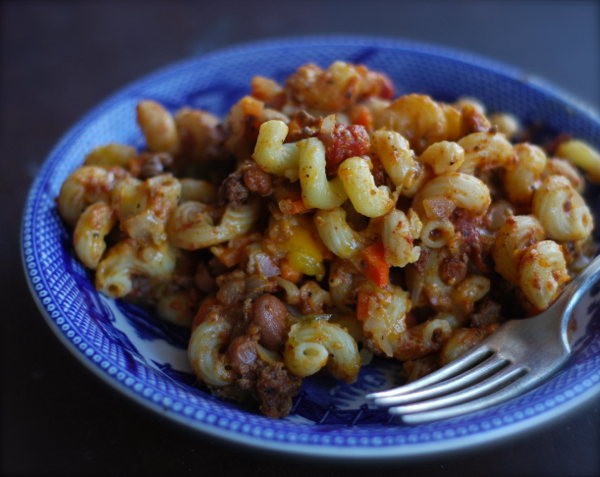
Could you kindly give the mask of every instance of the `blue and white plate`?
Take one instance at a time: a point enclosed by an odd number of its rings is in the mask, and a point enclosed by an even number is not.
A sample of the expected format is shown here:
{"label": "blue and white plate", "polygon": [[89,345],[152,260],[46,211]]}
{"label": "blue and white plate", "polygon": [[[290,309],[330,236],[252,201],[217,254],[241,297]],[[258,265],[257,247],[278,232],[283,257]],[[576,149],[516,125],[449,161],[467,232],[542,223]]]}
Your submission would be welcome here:
{"label": "blue and white plate", "polygon": [[[452,101],[466,95],[478,98],[492,111],[511,111],[526,124],[540,123],[548,137],[561,131],[600,147],[600,122],[593,113],[562,92],[515,69],[468,54],[415,43],[370,38],[324,37],[268,41],[232,48],[179,63],[129,85],[96,107],[66,134],[47,158],[31,189],[25,209],[22,232],[22,251],[25,271],[33,295],[50,326],[73,353],[108,384],[155,412],[215,437],[259,448],[306,455],[356,458],[411,457],[488,443],[535,427],[599,394],[600,384],[600,288],[591,291],[578,307],[573,356],[568,365],[550,380],[529,393],[493,408],[458,418],[414,427],[393,424],[385,410],[375,408],[363,399],[367,393],[396,385],[397,364],[379,361],[364,368],[357,383],[351,386],[323,377],[306,379],[289,417],[277,421],[266,418],[253,409],[219,400],[196,388],[186,354],[189,331],[162,322],[144,310],[122,302],[108,299],[96,293],[89,274],[75,258],[70,231],[66,229],[56,210],[55,199],[65,178],[80,165],[91,148],[113,142],[143,147],[143,138],[135,122],[135,107],[140,100],[151,98],[174,110],[186,104],[223,116],[240,97],[249,93],[250,80],[255,74],[281,81],[301,65],[312,61],[324,68],[337,59],[368,65],[373,70],[386,72],[394,82],[398,95],[414,92],[428,94],[441,101]],[[588,196],[596,212],[600,211],[598,193]]]}

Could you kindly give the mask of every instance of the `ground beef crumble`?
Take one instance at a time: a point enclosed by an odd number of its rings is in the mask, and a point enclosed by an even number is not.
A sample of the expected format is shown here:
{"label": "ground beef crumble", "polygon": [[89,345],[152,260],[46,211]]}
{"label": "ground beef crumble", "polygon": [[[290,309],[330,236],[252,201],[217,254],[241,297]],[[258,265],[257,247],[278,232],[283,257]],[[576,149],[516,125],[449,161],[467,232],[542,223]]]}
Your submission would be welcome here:
{"label": "ground beef crumble", "polygon": [[267,416],[273,418],[284,417],[290,413],[292,406],[292,399],[302,387],[302,378],[291,374],[284,366],[282,362],[264,367],[257,381],[256,386],[261,402],[260,410]]}

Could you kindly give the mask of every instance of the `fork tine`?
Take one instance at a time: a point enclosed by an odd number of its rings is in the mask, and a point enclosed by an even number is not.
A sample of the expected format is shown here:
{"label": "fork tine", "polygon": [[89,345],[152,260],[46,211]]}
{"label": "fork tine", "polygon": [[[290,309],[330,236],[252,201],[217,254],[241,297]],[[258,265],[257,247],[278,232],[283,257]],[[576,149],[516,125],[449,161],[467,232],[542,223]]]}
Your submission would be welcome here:
{"label": "fork tine", "polygon": [[463,355],[458,359],[428,375],[411,383],[388,390],[368,394],[365,399],[373,400],[398,396],[422,389],[453,377],[474,366],[486,359],[493,353],[491,349],[485,346],[478,346]]}
{"label": "fork tine", "polygon": [[465,371],[455,377],[415,392],[390,397],[376,398],[373,403],[380,406],[395,406],[412,402],[421,401],[443,395],[447,395],[455,391],[462,389],[483,379],[505,367],[509,362],[497,355],[493,355],[476,366]]}
{"label": "fork tine", "polygon": [[401,406],[393,407],[389,409],[390,414],[399,415],[428,411],[444,407],[447,407],[462,403],[466,401],[470,401],[490,393],[502,387],[509,382],[522,376],[526,370],[513,364],[506,367],[496,374],[475,385],[452,394],[427,401]]}
{"label": "fork tine", "polygon": [[529,374],[519,379],[500,390],[496,392],[472,401],[440,409],[412,414],[402,415],[401,418],[404,424],[413,425],[428,423],[434,421],[446,419],[481,410],[496,405],[520,395],[535,386],[537,382],[537,377],[533,374]]}

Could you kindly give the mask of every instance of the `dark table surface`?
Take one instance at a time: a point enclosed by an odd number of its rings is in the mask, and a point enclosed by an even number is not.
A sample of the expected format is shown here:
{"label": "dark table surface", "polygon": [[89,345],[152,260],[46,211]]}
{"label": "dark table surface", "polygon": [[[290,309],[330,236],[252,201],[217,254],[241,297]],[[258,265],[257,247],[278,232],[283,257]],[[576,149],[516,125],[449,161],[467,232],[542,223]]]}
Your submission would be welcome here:
{"label": "dark table surface", "polygon": [[21,268],[19,249],[20,218],[27,190],[45,156],[61,135],[91,107],[125,84],[166,64],[244,41],[301,34],[343,33],[376,35],[417,40],[460,48],[512,64],[554,83],[600,110],[600,3],[591,1],[422,2],[368,1],[219,1],[191,2],[117,1],[53,2],[3,1],[1,5],[0,108],[0,187],[3,230],[0,265],[3,311],[1,315],[1,474],[6,475],[230,475],[362,475],[371,471],[381,475],[498,475],[600,475],[600,403],[598,399],[527,434],[483,448],[411,462],[386,461],[364,464],[296,459],[239,448],[187,430],[141,408],[97,379],[64,348],[44,321],[31,298]]}

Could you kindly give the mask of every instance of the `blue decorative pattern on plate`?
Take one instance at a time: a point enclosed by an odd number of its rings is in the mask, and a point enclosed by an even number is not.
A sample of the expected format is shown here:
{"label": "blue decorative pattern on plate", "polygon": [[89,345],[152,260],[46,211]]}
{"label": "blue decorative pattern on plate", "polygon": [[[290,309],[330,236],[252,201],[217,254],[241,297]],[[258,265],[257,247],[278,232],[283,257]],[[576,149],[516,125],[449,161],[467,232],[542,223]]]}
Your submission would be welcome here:
{"label": "blue decorative pattern on plate", "polygon": [[[324,67],[337,59],[366,64],[371,70],[387,72],[396,86],[398,95],[411,92],[428,94],[441,101],[452,101],[466,95],[478,98],[492,110],[510,111],[526,123],[541,122],[551,133],[566,132],[600,148],[600,123],[596,116],[565,94],[514,69],[467,54],[421,44],[371,38],[323,37],[264,42],[228,49],[177,64],[126,87],[102,103],[71,129],[50,154],[31,189],[24,213],[22,233],[23,263],[33,296],[54,331],[78,358],[115,388],[154,411],[193,428],[224,439],[262,448],[301,454],[352,457],[413,456],[476,445],[521,432],[577,406],[600,391],[600,299],[597,286],[580,304],[576,317],[578,327],[573,336],[574,354],[568,365],[543,385],[516,399],[475,414],[415,427],[393,425],[386,411],[365,403],[364,397],[367,393],[397,385],[397,364],[377,361],[361,370],[359,381],[352,386],[326,378],[309,378],[294,402],[293,410],[287,418],[273,421],[250,409],[220,400],[194,385],[195,379],[187,360],[186,347],[189,331],[164,323],[137,307],[107,299],[96,292],[87,273],[74,256],[70,235],[57,214],[54,199],[67,175],[82,163],[86,153],[96,146],[115,141],[140,147],[144,142],[135,120],[135,107],[141,99],[153,98],[173,110],[184,105],[205,109],[221,117],[249,88],[251,77],[258,74],[280,81],[309,61]],[[600,208],[598,193],[586,198],[598,214]]]}

